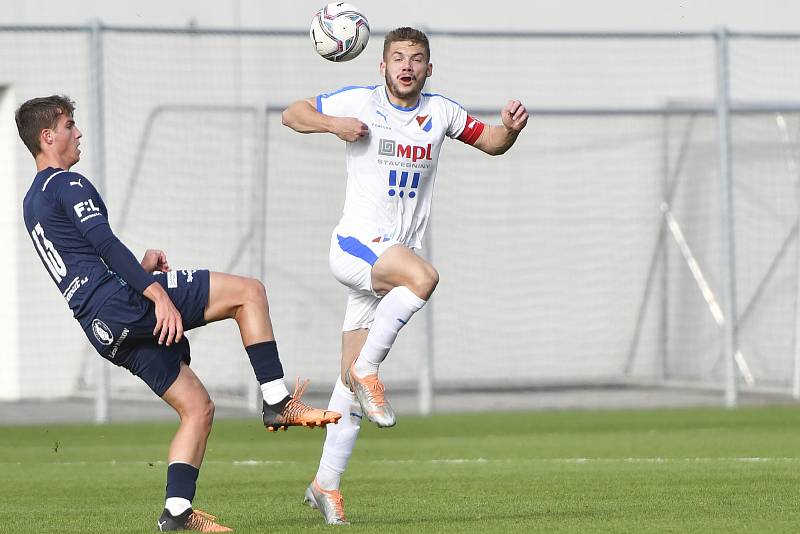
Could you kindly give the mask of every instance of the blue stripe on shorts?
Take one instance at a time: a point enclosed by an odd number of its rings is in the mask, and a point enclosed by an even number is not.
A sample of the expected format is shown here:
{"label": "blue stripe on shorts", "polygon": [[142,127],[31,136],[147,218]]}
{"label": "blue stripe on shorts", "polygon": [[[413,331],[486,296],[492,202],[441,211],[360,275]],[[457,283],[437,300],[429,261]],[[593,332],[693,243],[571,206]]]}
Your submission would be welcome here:
{"label": "blue stripe on shorts", "polygon": [[369,248],[354,237],[349,236],[345,237],[337,234],[337,239],[341,249],[351,255],[359,258],[373,266],[379,257]]}

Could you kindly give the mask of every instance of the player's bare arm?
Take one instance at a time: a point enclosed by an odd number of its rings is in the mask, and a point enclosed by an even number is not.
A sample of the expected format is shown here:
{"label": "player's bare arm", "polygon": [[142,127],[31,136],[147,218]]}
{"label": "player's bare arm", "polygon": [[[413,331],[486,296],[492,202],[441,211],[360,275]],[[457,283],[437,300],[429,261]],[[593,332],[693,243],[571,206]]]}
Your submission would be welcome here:
{"label": "player's bare arm", "polygon": [[183,324],[181,315],[164,289],[158,282],[154,282],[144,290],[143,295],[154,303],[155,307],[156,324],[152,335],[159,335],[159,344],[165,344],[168,346],[175,342],[179,342],[183,336]]}
{"label": "player's bare arm", "polygon": [[313,99],[305,99],[294,102],[282,113],[282,124],[300,133],[331,133],[343,140],[349,142],[354,142],[369,134],[368,126],[355,117],[337,117],[326,115],[317,111]]}
{"label": "player's bare arm", "polygon": [[474,144],[475,147],[490,155],[499,155],[504,153],[511,148],[515,142],[520,132],[525,128],[529,115],[524,105],[518,100],[510,100],[501,111],[501,116],[502,124],[485,128]]}
{"label": "player's bare arm", "polygon": [[166,255],[164,251],[156,249],[148,249],[140,263],[145,271],[152,273],[153,272],[169,272],[171,269],[168,263]]}

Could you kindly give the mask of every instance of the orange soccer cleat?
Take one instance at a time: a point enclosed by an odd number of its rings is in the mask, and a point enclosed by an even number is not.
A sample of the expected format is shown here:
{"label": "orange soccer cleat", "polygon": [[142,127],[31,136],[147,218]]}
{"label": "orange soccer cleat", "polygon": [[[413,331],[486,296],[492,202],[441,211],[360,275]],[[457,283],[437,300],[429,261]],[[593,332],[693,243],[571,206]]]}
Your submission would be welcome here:
{"label": "orange soccer cleat", "polygon": [[215,516],[202,511],[189,508],[184,512],[176,516],[171,515],[169,511],[165,508],[158,522],[159,531],[163,532],[167,531],[186,530],[208,533],[227,532],[232,532],[231,528],[218,524]]}
{"label": "orange soccer cleat", "polygon": [[308,504],[311,508],[317,509],[323,516],[327,524],[336,525],[348,525],[349,523],[345,517],[343,499],[340,490],[325,490],[320,487],[315,479],[306,489],[304,497],[304,503]]}
{"label": "orange soccer cleat", "polygon": [[367,418],[380,427],[393,427],[396,423],[396,416],[391,406],[385,398],[385,389],[383,384],[378,378],[377,374],[371,374],[360,377],[355,374],[353,365],[345,372],[345,383],[351,390],[354,394]]}
{"label": "orange soccer cleat", "polygon": [[278,404],[270,405],[264,401],[262,407],[262,419],[265,427],[270,431],[285,430],[290,426],[321,427],[331,423],[337,423],[341,417],[340,413],[332,411],[319,409],[308,406],[301,402],[301,398],[309,382],[305,381],[301,384],[298,377],[296,384],[294,394]]}

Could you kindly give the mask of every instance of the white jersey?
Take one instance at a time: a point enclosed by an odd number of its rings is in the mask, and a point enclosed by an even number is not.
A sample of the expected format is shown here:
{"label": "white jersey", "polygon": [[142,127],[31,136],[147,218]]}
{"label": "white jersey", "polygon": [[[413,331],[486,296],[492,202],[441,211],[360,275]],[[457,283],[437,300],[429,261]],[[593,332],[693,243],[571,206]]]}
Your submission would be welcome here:
{"label": "white jersey", "polygon": [[[363,240],[376,241],[393,240],[415,249],[421,248],[421,243],[428,221],[439,155],[445,137],[458,138],[472,143],[478,135],[467,135],[468,114],[459,104],[438,94],[422,93],[418,104],[411,108],[398,107],[390,102],[384,86],[350,86],[331,93],[319,95],[316,100],[317,110],[326,115],[357,118],[369,127],[369,135],[346,146],[347,183],[345,204],[338,230]],[[484,125],[470,118],[469,127],[480,133]]]}

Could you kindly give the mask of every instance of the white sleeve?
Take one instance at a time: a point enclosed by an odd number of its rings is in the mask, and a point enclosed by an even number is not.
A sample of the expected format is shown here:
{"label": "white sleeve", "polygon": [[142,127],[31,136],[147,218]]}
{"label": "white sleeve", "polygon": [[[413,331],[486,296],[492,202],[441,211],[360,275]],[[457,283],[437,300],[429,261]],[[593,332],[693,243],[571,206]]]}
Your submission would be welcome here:
{"label": "white sleeve", "polygon": [[463,131],[466,125],[468,115],[465,109],[457,103],[449,99],[445,98],[443,99],[446,116],[448,120],[448,129],[447,127],[446,135],[451,138],[457,138]]}
{"label": "white sleeve", "polygon": [[365,100],[371,93],[374,87],[354,86],[348,86],[335,91],[318,95],[316,99],[316,108],[319,112],[327,115],[341,117],[354,116],[358,114]]}

